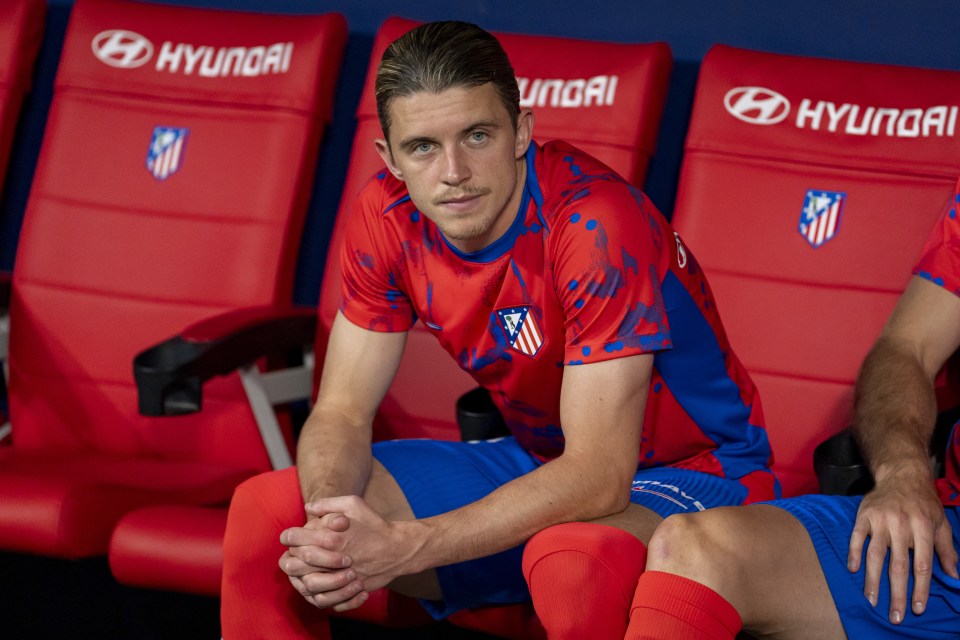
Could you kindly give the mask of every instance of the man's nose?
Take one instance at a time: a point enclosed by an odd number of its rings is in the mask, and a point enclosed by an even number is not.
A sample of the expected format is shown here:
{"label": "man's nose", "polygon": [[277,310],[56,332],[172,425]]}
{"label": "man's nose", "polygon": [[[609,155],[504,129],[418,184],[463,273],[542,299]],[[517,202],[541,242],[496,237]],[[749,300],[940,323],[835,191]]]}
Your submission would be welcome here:
{"label": "man's nose", "polygon": [[443,159],[444,164],[443,171],[443,180],[446,184],[453,185],[459,185],[469,179],[471,175],[466,156],[465,151],[458,146],[454,146],[445,151]]}

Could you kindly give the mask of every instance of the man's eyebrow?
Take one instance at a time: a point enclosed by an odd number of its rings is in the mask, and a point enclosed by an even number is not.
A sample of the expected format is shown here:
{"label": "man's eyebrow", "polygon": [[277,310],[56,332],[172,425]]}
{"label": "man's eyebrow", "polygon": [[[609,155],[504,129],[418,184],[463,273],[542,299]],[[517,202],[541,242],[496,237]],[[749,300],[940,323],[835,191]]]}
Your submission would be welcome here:
{"label": "man's eyebrow", "polygon": [[431,143],[435,142],[433,139],[427,136],[421,136],[417,135],[401,139],[398,143],[398,148],[405,149],[419,144],[424,142]]}

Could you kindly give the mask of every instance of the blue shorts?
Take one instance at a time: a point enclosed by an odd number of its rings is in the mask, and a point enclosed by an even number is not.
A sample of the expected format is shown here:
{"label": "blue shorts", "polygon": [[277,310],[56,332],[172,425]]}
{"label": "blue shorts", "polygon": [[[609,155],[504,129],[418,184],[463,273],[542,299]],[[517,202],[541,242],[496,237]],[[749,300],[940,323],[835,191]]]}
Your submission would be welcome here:
{"label": "blue shorts", "polygon": [[[904,620],[897,626],[888,621],[890,597],[887,560],[884,564],[877,607],[873,607],[864,595],[866,544],[860,570],[854,574],[847,571],[847,558],[849,542],[862,496],[849,497],[809,495],[766,503],[788,511],[802,523],[810,535],[848,638],[869,638],[873,640],[892,640],[904,638],[935,639],[960,638],[960,582],[945,574],[938,561],[934,560],[929,599],[926,610],[920,615],[912,614],[909,595],[913,592],[913,574],[909,577],[908,600]],[[954,546],[960,549],[960,515],[957,507],[946,507],[946,514],[953,531]]]}
{"label": "blue shorts", "polygon": [[[465,443],[428,440],[402,440],[374,443],[373,453],[399,483],[417,518],[424,518],[451,511],[483,498],[500,486],[537,468],[542,464],[518,445],[513,437],[496,440]],[[497,554],[436,569],[445,601],[421,601],[430,614],[440,620],[459,610],[485,605],[531,602],[521,568],[523,545]],[[700,510],[715,506],[740,505],[746,497],[747,489],[737,481],[694,471],[661,467],[639,470],[634,480],[631,501],[648,508],[663,516]]]}

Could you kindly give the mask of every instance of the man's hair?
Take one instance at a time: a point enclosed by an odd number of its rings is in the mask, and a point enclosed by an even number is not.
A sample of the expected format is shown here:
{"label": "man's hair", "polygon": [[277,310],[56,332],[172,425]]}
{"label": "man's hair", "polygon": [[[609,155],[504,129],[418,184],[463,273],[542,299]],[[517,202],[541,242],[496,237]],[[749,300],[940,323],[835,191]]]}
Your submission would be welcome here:
{"label": "man's hair", "polygon": [[474,87],[489,83],[493,84],[510,116],[512,124],[516,127],[519,114],[519,91],[514,71],[506,54],[498,40],[492,35],[474,24],[457,21],[425,23],[406,33],[389,45],[382,58],[377,71],[375,90],[378,116],[385,136],[389,137],[389,105],[394,98],[425,92],[437,94],[454,87]]}

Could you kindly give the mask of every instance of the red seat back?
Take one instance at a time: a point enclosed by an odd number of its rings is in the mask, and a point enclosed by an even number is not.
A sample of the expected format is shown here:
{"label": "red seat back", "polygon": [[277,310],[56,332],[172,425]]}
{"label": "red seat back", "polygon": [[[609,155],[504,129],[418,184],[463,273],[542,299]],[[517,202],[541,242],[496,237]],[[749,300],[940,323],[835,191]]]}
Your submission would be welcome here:
{"label": "red seat back", "polygon": [[3,184],[12,141],[24,95],[29,90],[33,65],[43,34],[43,25],[47,3],[43,0],[8,0],[0,4],[0,188]]}
{"label": "red seat back", "polygon": [[911,268],[934,221],[949,200],[960,166],[958,127],[960,73],[776,55],[715,46],[703,60],[687,141],[673,223],[694,250],[709,277],[732,344],[759,388],[779,476],[788,495],[817,490],[812,468],[812,450],[818,442],[851,423],[852,387],[860,365],[910,277]]}
{"label": "red seat back", "polygon": [[[624,176],[640,184],[654,147],[672,63],[670,51],[666,44],[615,44],[542,36],[495,34],[504,46],[518,77],[523,105],[532,107],[535,113],[534,138],[542,143],[557,138],[566,140],[594,154]],[[418,323],[411,331],[403,361],[393,385],[383,403],[375,426],[377,438],[418,437],[458,439],[454,407],[458,397],[476,385]],[[419,23],[393,17],[384,23],[375,41],[365,86],[357,113],[358,122],[348,174],[328,257],[320,303],[321,320],[318,344],[323,345],[336,312],[340,294],[339,250],[344,225],[356,193],[382,164],[372,140],[382,136],[375,105],[374,84],[376,68],[388,44]],[[422,371],[430,371],[430,384],[423,383]]]}
{"label": "red seat back", "polygon": [[250,305],[289,302],[301,226],[312,182],[319,138],[329,115],[346,29],[342,16],[280,16],[191,9],[117,0],[78,0],[72,10],[44,140],[19,244],[13,283],[10,400],[15,446],[23,448],[68,449],[185,460],[209,460],[241,468],[266,469],[269,464],[238,379],[225,377],[208,386],[202,415],[155,419],[138,416],[131,358],[139,351],[212,314]]}

